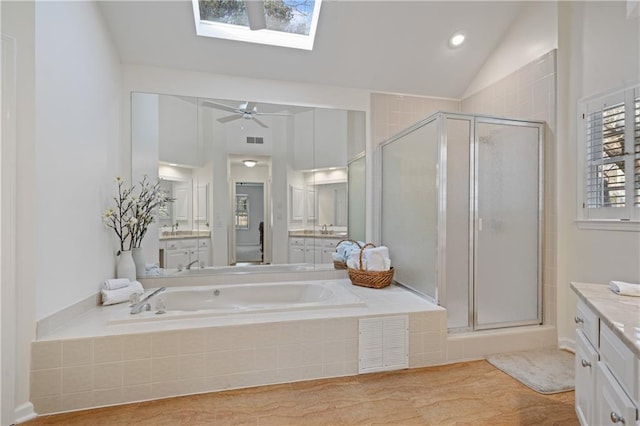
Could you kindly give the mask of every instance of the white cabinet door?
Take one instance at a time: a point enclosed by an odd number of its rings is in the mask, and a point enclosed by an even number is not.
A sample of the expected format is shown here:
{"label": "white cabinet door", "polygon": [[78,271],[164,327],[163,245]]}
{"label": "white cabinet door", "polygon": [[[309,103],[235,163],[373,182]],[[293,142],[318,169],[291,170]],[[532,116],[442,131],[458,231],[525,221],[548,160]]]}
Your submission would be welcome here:
{"label": "white cabinet door", "polygon": [[576,413],[581,425],[585,426],[593,424],[593,413],[595,398],[595,383],[596,369],[598,358],[598,354],[586,337],[582,330],[576,330],[575,374],[575,399]]}
{"label": "white cabinet door", "polygon": [[595,418],[592,424],[597,425],[632,425],[636,424],[637,411],[633,403],[620,386],[605,364],[598,361],[597,376],[596,381],[597,385],[595,398],[596,398]]}
{"label": "white cabinet door", "polygon": [[305,250],[304,246],[290,246],[289,249],[289,263],[304,263],[305,261]]}
{"label": "white cabinet door", "polygon": [[189,249],[174,249],[165,251],[165,255],[166,259],[165,264],[165,268],[170,269],[177,269],[180,265],[185,268],[189,262],[190,257],[189,253]]}

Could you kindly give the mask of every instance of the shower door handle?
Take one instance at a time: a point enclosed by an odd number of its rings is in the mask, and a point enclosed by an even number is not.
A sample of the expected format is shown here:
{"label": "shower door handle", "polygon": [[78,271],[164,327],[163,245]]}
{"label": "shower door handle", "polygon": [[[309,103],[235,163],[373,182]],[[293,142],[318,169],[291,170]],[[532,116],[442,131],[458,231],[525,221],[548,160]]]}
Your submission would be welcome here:
{"label": "shower door handle", "polygon": [[482,232],[482,218],[478,218],[478,231],[481,232]]}

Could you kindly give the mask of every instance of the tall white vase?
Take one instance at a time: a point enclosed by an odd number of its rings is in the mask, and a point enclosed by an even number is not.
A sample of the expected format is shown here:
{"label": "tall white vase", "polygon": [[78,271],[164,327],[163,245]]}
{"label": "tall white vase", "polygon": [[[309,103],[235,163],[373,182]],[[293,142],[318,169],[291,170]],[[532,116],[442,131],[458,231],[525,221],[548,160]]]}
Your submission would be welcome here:
{"label": "tall white vase", "polygon": [[117,256],[116,271],[116,278],[127,278],[131,281],[136,281],[136,266],[132,257],[132,253],[129,249],[128,251],[123,251]]}
{"label": "tall white vase", "polygon": [[136,274],[138,277],[146,275],[146,266],[144,256],[143,249],[139,247],[135,247],[137,248],[132,248],[132,255],[136,270]]}

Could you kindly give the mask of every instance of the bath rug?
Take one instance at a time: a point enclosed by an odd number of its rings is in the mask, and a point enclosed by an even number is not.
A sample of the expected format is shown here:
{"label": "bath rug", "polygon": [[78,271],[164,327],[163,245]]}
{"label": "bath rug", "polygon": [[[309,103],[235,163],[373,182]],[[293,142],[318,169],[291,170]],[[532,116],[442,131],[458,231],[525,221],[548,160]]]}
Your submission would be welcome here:
{"label": "bath rug", "polygon": [[544,394],[551,394],[570,391],[574,389],[574,355],[569,352],[553,348],[493,355],[487,357],[487,361],[499,369],[535,391]]}

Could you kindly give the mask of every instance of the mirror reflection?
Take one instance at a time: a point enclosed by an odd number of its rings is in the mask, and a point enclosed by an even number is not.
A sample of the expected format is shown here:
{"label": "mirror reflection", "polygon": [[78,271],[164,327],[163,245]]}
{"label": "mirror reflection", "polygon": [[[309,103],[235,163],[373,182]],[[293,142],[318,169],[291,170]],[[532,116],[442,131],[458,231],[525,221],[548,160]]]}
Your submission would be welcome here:
{"label": "mirror reflection", "polygon": [[151,268],[152,275],[314,270],[333,267],[332,255],[339,240],[352,237],[351,227],[358,235],[364,228],[364,175],[365,112],[223,99],[209,99],[145,93],[132,93],[132,179],[145,175],[160,177],[163,188],[175,201],[159,212],[157,221],[142,244],[147,264],[157,264],[159,268]]}

